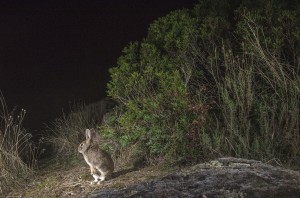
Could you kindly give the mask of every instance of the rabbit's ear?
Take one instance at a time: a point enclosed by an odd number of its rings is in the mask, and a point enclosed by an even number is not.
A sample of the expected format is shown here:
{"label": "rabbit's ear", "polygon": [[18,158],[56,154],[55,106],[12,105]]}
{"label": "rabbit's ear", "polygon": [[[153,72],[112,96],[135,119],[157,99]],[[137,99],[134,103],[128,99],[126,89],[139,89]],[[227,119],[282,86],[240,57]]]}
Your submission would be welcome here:
{"label": "rabbit's ear", "polygon": [[90,129],[91,133],[92,134],[96,134],[96,132],[94,128],[92,128]]}
{"label": "rabbit's ear", "polygon": [[86,134],[85,132],[86,135],[86,139],[88,140],[89,138],[90,140],[92,135],[90,130],[88,129],[86,129]]}
{"label": "rabbit's ear", "polygon": [[94,129],[86,129],[86,138],[87,140],[91,140],[95,138],[94,137],[96,136],[96,133]]}
{"label": "rabbit's ear", "polygon": [[90,137],[93,138],[96,136],[96,132],[94,128],[91,128],[90,131]]}

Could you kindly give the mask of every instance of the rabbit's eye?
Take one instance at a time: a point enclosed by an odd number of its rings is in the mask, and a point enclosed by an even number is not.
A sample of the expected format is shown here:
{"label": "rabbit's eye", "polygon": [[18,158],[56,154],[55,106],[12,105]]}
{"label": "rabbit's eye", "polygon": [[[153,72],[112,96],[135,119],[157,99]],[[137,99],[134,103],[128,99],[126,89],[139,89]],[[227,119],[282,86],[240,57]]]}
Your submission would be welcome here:
{"label": "rabbit's eye", "polygon": [[83,143],[81,143],[80,145],[82,148],[83,144]]}

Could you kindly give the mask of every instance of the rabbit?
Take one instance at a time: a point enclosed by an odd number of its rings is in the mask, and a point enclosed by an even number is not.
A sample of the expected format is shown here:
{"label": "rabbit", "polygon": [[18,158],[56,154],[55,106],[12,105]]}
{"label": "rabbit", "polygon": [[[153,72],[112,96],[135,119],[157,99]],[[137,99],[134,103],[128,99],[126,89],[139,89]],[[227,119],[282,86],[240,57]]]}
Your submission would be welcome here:
{"label": "rabbit", "polygon": [[[93,179],[95,180],[90,183],[92,184],[96,183],[99,184],[107,178],[109,178],[112,174],[114,170],[114,163],[109,153],[99,148],[98,144],[93,144],[94,138],[95,140],[96,133],[94,129],[86,129],[86,140],[81,143],[78,148],[78,152],[83,154],[83,156],[86,162],[90,167],[91,175],[95,178]],[[96,174],[98,170],[101,175]]]}

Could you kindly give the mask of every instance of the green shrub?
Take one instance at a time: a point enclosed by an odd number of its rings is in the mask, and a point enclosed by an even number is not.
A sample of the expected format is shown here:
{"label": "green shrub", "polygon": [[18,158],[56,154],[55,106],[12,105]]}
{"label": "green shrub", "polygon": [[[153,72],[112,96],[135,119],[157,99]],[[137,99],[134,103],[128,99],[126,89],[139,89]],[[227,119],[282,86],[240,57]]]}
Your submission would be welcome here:
{"label": "green shrub", "polygon": [[[197,147],[189,143],[199,144],[199,138],[196,130],[192,131],[192,122],[202,118],[206,111],[204,106],[201,101],[204,98],[191,95],[190,87],[196,85],[194,81],[198,77],[202,75],[201,71],[195,69],[195,64],[188,59],[190,43],[195,39],[193,31],[196,24],[196,20],[191,18],[188,11],[182,10],[174,12],[167,16],[156,21],[150,26],[148,37],[141,43],[132,43],[124,49],[123,54],[118,61],[118,67],[112,68],[110,71],[112,79],[108,85],[108,93],[118,104],[114,119],[103,127],[103,133],[108,137],[113,137],[119,141],[124,147],[138,143],[140,149],[146,154],[148,159],[154,159],[158,157],[165,157],[168,159],[193,159],[198,156]],[[203,109],[203,112],[197,111],[196,108]],[[202,120],[197,123],[201,125]]]}
{"label": "green shrub", "polygon": [[192,11],[188,10],[181,10],[175,11],[155,21],[150,26],[147,37],[142,41],[129,44],[124,50],[122,55],[118,60],[117,66],[110,70],[111,80],[108,84],[108,94],[117,104],[106,123],[101,128],[104,135],[118,141],[123,148],[137,145],[136,149],[145,155],[149,161],[164,158],[172,161],[189,160],[193,161],[223,155],[260,159],[278,158],[285,161],[299,156],[299,96],[299,59],[300,55],[299,46],[299,5],[292,7],[277,1],[263,1],[256,5],[248,1],[223,1],[199,1]]}

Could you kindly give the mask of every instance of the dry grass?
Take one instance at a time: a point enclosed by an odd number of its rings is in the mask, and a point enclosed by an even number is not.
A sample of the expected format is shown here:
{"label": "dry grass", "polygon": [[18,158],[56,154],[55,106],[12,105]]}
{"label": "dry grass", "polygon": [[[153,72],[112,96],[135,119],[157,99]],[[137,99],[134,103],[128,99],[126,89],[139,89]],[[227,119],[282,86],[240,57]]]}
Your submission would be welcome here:
{"label": "dry grass", "polygon": [[9,111],[3,96],[0,93],[0,195],[5,195],[13,186],[17,186],[29,176],[33,173],[33,165],[34,167],[38,148],[33,145],[31,138],[31,134],[26,132],[26,131],[22,126],[23,120],[25,116],[26,111],[22,109],[20,113],[16,113],[16,109],[12,111]]}
{"label": "dry grass", "polygon": [[55,154],[59,158],[63,158],[73,156],[77,154],[77,148],[79,144],[84,138],[84,132],[86,128],[94,128],[101,123],[103,117],[107,110],[108,103],[105,99],[96,103],[88,105],[81,104],[77,104],[72,107],[71,112],[67,115],[63,115],[48,125],[47,130],[48,137],[45,138],[47,143],[51,145]]}
{"label": "dry grass", "polygon": [[210,153],[215,153],[219,156],[232,156],[263,160],[263,161],[277,158],[286,163],[292,163],[299,158],[300,150],[300,124],[299,104],[300,94],[299,62],[292,64],[272,51],[272,46],[267,44],[262,27],[254,23],[249,19],[244,19],[247,25],[243,30],[245,42],[241,44],[241,50],[235,50],[229,46],[224,45],[214,50],[215,53],[211,55],[210,59],[205,59],[204,54],[201,48],[195,44],[191,46],[197,59],[206,69],[214,81],[210,84],[209,88],[215,92],[208,92],[207,98],[213,98],[215,105],[210,112],[205,128],[200,131],[201,144],[204,149],[204,156],[210,156]]}
{"label": "dry grass", "polygon": [[87,196],[95,190],[111,188],[115,188],[120,189],[125,188],[131,185],[139,183],[147,180],[156,178],[161,177],[166,175],[176,168],[168,168],[160,166],[151,166],[136,170],[129,167],[125,168],[117,167],[116,168],[113,178],[106,181],[99,185],[91,185],[90,183],[93,179],[90,174],[88,165],[86,165],[83,159],[80,163],[74,164],[67,167],[62,165],[58,163],[55,165],[51,163],[51,165],[42,169],[37,174],[30,183],[24,184],[23,188],[17,190],[9,194],[9,197],[80,197]]}

